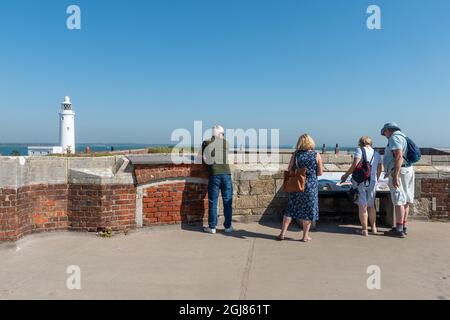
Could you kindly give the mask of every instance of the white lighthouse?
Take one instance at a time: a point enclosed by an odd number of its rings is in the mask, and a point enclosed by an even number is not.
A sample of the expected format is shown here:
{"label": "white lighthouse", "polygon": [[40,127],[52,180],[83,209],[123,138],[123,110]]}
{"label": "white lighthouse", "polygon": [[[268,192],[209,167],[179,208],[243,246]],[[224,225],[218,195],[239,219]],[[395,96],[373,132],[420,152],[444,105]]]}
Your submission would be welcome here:
{"label": "white lighthouse", "polygon": [[61,105],[61,109],[59,113],[60,119],[60,138],[59,143],[62,149],[62,153],[75,153],[75,114],[72,109],[72,104],[70,100],[70,97],[66,96],[63,103]]}

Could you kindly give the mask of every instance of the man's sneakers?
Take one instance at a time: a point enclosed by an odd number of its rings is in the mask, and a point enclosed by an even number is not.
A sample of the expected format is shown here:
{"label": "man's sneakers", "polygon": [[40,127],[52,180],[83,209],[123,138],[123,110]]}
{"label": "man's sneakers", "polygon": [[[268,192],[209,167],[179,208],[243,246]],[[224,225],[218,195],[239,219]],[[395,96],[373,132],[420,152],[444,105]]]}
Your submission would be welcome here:
{"label": "man's sneakers", "polygon": [[234,231],[232,230],[234,230],[232,226],[228,227],[230,228],[225,228],[224,231],[226,233],[230,233]]}
{"label": "man's sneakers", "polygon": [[216,230],[215,228],[205,227],[203,228],[204,232],[211,234],[216,234]]}
{"label": "man's sneakers", "polygon": [[[205,227],[203,228],[204,232],[211,234],[216,234],[217,230],[216,228]],[[234,231],[233,227],[229,227],[231,228],[225,228],[224,231],[226,233],[230,233]]]}
{"label": "man's sneakers", "polygon": [[392,229],[386,232],[385,235],[388,236],[400,238],[405,238],[406,236],[404,231],[399,231],[395,228],[392,228]]}

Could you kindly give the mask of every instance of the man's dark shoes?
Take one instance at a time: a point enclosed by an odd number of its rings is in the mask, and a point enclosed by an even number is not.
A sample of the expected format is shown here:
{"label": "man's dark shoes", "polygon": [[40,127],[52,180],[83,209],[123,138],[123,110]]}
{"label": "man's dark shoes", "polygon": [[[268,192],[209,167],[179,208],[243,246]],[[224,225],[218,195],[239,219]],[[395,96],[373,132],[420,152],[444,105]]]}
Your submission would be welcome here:
{"label": "man's dark shoes", "polygon": [[404,232],[402,231],[396,231],[398,230],[394,228],[392,229],[391,230],[386,232],[385,235],[387,236],[400,238],[404,238],[406,237]]}

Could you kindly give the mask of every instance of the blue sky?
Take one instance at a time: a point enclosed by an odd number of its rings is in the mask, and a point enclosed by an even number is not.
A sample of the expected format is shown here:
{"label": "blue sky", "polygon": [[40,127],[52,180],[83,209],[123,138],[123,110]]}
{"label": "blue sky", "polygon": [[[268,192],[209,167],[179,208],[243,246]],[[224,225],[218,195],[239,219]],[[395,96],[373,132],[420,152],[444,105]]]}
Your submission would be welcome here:
{"label": "blue sky", "polygon": [[[61,0],[3,0],[0,12],[0,142],[58,142],[58,109],[64,95],[71,95],[76,113],[77,142],[111,142],[168,143],[173,130],[177,128],[193,129],[193,120],[202,120],[206,128],[218,122],[229,128],[279,128],[282,144],[294,144],[299,134],[309,132],[319,143],[353,145],[361,135],[372,135],[377,145],[385,145],[385,140],[378,133],[384,122],[395,121],[421,146],[450,146],[450,0],[415,0],[338,0],[334,1],[266,0],[133,0],[126,1],[102,0],[69,1]],[[367,30],[366,25],[366,9],[371,4],[380,5],[382,13],[382,30]],[[82,15],[82,30],[66,29],[66,8],[72,4],[80,5]]]}

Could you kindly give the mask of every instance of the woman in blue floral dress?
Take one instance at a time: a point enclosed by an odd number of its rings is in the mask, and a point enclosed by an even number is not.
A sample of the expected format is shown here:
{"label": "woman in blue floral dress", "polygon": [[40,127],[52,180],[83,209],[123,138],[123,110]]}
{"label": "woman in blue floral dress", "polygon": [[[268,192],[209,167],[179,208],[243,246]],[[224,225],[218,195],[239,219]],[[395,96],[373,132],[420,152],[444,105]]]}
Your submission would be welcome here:
{"label": "woman in blue floral dress", "polygon": [[314,140],[307,134],[303,134],[298,141],[296,150],[291,159],[288,170],[294,170],[298,168],[306,167],[307,171],[307,178],[304,192],[297,192],[289,193],[288,205],[283,218],[283,223],[281,233],[278,238],[284,241],[285,234],[292,219],[298,219],[302,220],[303,228],[303,237],[301,241],[308,242],[312,240],[309,234],[312,221],[317,221],[319,217],[318,188],[318,176],[322,175],[323,169],[322,160],[320,154],[314,151],[315,147]]}

